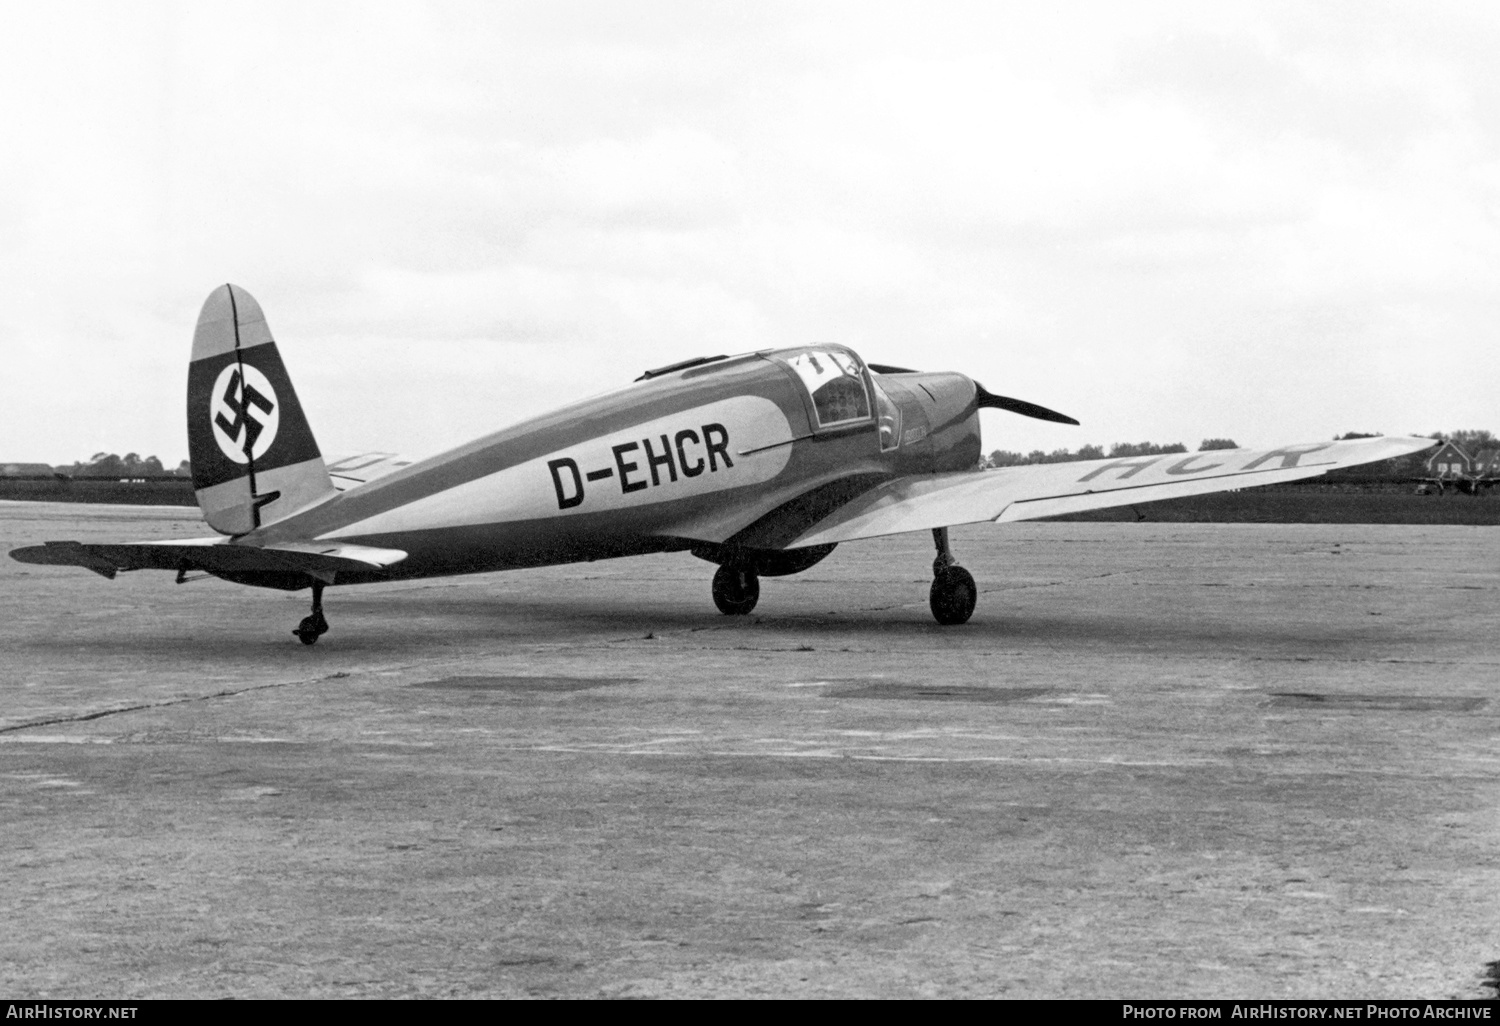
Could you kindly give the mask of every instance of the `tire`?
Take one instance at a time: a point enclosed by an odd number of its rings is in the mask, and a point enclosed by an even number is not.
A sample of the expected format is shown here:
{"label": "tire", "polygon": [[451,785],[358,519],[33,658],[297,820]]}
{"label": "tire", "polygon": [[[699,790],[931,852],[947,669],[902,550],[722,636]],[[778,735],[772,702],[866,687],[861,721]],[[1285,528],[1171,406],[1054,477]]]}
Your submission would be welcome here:
{"label": "tire", "polygon": [[759,596],[759,578],[754,572],[744,568],[726,564],[720,566],[714,576],[712,584],[712,594],[715,605],[724,615],[744,615],[750,613],[756,606]]}
{"label": "tire", "polygon": [[971,574],[964,567],[950,566],[941,571],[935,578],[930,589],[930,607],[935,620],[942,625],[958,625],[967,622],[973,614],[977,601],[977,587]]}
{"label": "tire", "polygon": [[301,621],[298,628],[292,632],[305,645],[310,646],[316,643],[318,639],[328,628],[326,623],[321,617],[313,616],[308,616]]}

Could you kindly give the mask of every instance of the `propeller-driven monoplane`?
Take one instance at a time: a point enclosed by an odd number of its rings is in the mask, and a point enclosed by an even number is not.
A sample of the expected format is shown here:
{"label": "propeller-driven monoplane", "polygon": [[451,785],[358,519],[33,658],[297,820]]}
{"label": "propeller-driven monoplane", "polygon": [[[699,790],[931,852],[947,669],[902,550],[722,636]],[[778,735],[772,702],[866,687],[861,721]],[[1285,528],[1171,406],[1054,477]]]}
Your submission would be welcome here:
{"label": "propeller-driven monoplane", "polygon": [[973,613],[979,589],[949,548],[949,527],[987,521],[1002,523],[1305,478],[1426,448],[1431,439],[1387,438],[982,469],[979,409],[992,408],[1064,424],[1078,421],[1033,403],[994,394],[965,375],[868,364],[847,347],[824,345],[695,358],[644,373],[627,387],[532,418],[424,460],[408,460],[382,453],[324,461],[260,307],[245,290],[225,284],[208,296],[195,329],[187,392],[187,427],[194,489],[205,521],[217,535],[180,540],[106,544],[58,541],[11,551],[22,562],[85,567],[106,577],[141,569],[205,573],[244,585],[311,592],[312,610],[292,633],[309,646],[329,629],[322,603],[325,587],[523,568],[659,552],[686,551],[717,566],[710,592],[719,611],[746,614],[758,604],[760,578],[800,573],[827,557],[839,543],[901,532],[931,530],[936,548],[929,606],[939,624],[964,624]]}

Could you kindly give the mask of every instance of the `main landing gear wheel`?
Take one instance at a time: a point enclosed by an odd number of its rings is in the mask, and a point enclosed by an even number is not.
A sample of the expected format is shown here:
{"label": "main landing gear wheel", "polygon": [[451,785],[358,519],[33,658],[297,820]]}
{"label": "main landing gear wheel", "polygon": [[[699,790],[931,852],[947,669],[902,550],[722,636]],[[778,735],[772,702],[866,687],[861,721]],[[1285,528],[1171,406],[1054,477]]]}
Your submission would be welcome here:
{"label": "main landing gear wheel", "polygon": [[314,645],[321,635],[328,632],[329,626],[322,609],[322,594],[325,584],[315,581],[312,586],[313,594],[311,614],[300,621],[299,627],[292,632],[306,646]]}
{"label": "main landing gear wheel", "polygon": [[962,566],[949,566],[936,575],[930,590],[930,607],[935,620],[941,625],[956,625],[966,623],[970,618],[977,604],[977,586],[971,574]]}
{"label": "main landing gear wheel", "polygon": [[958,625],[967,622],[973,614],[977,601],[977,586],[971,574],[956,563],[950,549],[947,528],[936,528],[933,532],[937,553],[933,566],[934,579],[930,589],[930,607],[935,620],[942,625]]}
{"label": "main landing gear wheel", "polygon": [[712,583],[712,596],[717,608],[726,615],[746,615],[756,607],[759,595],[759,576],[749,569],[724,564],[716,571]]}

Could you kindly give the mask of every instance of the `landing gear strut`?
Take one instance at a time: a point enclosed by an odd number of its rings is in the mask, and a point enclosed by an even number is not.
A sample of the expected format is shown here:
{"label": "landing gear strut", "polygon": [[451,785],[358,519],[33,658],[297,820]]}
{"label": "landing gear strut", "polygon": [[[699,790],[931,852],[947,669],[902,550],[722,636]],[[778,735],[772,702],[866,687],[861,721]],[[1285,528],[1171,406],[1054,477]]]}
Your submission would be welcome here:
{"label": "landing gear strut", "polygon": [[934,578],[930,591],[930,608],[935,619],[941,625],[956,625],[966,623],[973,613],[977,600],[977,587],[971,574],[956,563],[949,544],[948,528],[933,528],[933,537],[938,552],[933,564]]}
{"label": "landing gear strut", "polygon": [[726,615],[744,615],[750,613],[756,605],[759,597],[759,584],[758,575],[750,569],[726,563],[721,565],[715,574],[712,583],[712,596],[717,608]]}
{"label": "landing gear strut", "polygon": [[316,643],[319,637],[328,631],[329,627],[322,610],[322,595],[325,586],[323,582],[315,580],[312,584],[312,613],[300,621],[299,627],[292,632],[305,645],[311,646]]}

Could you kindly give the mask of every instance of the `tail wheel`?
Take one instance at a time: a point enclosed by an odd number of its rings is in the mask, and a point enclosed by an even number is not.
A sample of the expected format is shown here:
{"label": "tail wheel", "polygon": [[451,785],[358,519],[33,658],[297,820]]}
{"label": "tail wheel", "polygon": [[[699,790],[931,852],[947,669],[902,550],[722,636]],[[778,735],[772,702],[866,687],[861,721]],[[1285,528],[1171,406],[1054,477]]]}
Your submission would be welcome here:
{"label": "tail wheel", "polygon": [[973,577],[967,570],[959,566],[948,566],[937,573],[930,588],[930,607],[935,620],[941,625],[956,625],[965,623],[970,619],[977,603],[977,587]]}
{"label": "tail wheel", "polygon": [[712,584],[712,596],[717,608],[726,615],[744,615],[750,613],[756,606],[759,596],[759,579],[754,572],[745,568],[726,564],[720,566],[714,576]]}
{"label": "tail wheel", "polygon": [[306,617],[299,623],[299,627],[292,632],[305,645],[313,645],[323,633],[327,633],[329,626],[323,615],[319,612]]}
{"label": "tail wheel", "polygon": [[311,614],[300,621],[298,628],[292,632],[305,645],[310,646],[316,643],[317,639],[330,629],[322,608],[322,598],[325,585],[322,581],[314,579],[311,583],[312,595],[312,607]]}

